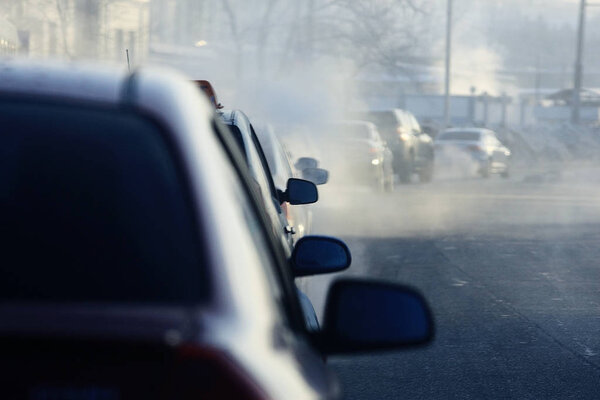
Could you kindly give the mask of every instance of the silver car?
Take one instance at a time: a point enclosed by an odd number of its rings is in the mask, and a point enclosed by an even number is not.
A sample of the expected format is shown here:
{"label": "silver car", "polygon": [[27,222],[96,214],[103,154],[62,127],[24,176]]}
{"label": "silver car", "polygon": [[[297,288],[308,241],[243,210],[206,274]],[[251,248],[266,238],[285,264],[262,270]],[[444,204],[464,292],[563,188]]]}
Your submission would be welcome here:
{"label": "silver car", "polygon": [[510,171],[510,161],[511,151],[498,140],[494,131],[482,128],[453,128],[444,130],[438,134],[435,140],[435,156],[437,165],[442,166],[454,163],[473,164],[477,173],[486,178],[493,174],[499,174],[505,178],[509,177]]}
{"label": "silver car", "polygon": [[[311,334],[306,330],[291,271],[280,241],[276,238],[240,152],[210,106],[193,85],[175,74],[145,68],[130,74],[125,70],[67,65],[46,65],[15,62],[0,65],[0,258],[0,359],[2,398],[18,399],[324,399],[339,397],[336,381],[323,361],[323,355],[423,344],[432,338],[432,318],[422,297],[412,290],[387,283],[345,279],[334,283],[328,295],[323,330]],[[312,237],[298,241],[292,257],[296,269],[309,273],[346,266],[351,261],[347,248],[337,239]]]}

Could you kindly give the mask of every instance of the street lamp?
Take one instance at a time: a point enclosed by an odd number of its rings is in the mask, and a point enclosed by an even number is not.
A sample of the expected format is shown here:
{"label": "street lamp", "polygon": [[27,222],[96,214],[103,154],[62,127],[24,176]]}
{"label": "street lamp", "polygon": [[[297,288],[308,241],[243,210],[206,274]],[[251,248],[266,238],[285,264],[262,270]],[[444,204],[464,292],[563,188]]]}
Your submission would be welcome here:
{"label": "street lamp", "polygon": [[452,0],[447,0],[447,15],[446,38],[446,46],[445,69],[445,86],[444,109],[444,127],[449,127],[450,123],[450,85],[451,73],[450,69],[451,65],[451,45],[452,23]]}
{"label": "street lamp", "polygon": [[585,25],[585,17],[586,7],[600,6],[598,3],[590,4],[585,0],[580,0],[580,4],[578,28],[576,52],[576,57],[574,75],[574,88],[572,96],[572,110],[571,119],[572,123],[577,124],[580,122],[581,93],[583,74],[583,65],[582,61],[583,55],[583,48]]}

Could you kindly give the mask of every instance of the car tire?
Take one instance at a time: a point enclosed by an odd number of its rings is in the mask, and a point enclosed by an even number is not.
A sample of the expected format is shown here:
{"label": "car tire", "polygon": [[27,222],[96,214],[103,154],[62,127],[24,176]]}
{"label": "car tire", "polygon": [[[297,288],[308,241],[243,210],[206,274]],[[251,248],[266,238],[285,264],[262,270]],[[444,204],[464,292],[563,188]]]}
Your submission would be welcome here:
{"label": "car tire", "polygon": [[506,179],[510,177],[510,173],[508,168],[507,168],[500,174],[501,176],[501,177]]}

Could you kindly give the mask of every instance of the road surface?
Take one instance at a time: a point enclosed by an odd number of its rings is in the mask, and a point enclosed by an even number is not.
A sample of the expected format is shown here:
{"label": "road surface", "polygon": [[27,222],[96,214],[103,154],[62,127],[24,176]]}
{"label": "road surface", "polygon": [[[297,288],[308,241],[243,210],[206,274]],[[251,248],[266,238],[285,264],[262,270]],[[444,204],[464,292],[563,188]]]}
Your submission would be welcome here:
{"label": "road surface", "polygon": [[[580,167],[558,174],[522,175],[506,180],[496,177],[486,180],[476,178],[443,180],[424,185],[399,186],[393,194],[374,195],[365,188],[322,188],[320,204],[314,210],[315,232],[336,235],[346,240],[354,254],[353,266],[344,274],[366,276],[405,283],[420,289],[429,301],[435,315],[436,335],[434,343],[427,348],[385,354],[334,358],[329,361],[340,376],[347,399],[473,399],[496,398],[537,399],[600,399],[600,168]],[[301,284],[320,314],[326,288],[332,277],[317,277],[303,280]]]}

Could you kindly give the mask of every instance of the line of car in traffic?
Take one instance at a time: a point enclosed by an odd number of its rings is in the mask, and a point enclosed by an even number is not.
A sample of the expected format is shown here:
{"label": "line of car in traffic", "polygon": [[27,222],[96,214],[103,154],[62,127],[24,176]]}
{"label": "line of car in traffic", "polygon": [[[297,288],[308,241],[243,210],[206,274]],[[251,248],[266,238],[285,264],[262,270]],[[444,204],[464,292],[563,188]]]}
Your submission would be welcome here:
{"label": "line of car in traffic", "polygon": [[350,112],[350,117],[355,118],[324,125],[318,143],[322,153],[327,155],[328,167],[332,171],[333,182],[345,184],[366,184],[379,191],[394,191],[395,176],[402,183],[411,183],[413,175],[417,175],[420,182],[431,182],[436,171],[444,173],[450,170],[461,170],[467,175],[477,174],[486,179],[492,174],[498,174],[505,178],[510,175],[511,151],[499,141],[495,132],[489,129],[474,127],[452,128],[425,133],[412,113],[398,109],[386,111]]}
{"label": "line of car in traffic", "polygon": [[174,73],[144,67],[133,72],[105,67],[11,61],[0,64],[0,226],[1,281],[0,338],[3,397],[18,399],[170,399],[326,399],[340,397],[340,388],[323,360],[327,355],[402,348],[429,343],[433,335],[433,317],[423,297],[413,289],[391,283],[347,278],[335,281],[328,292],[324,320],[320,325],[307,298],[296,288],[294,278],[344,270],[351,265],[350,249],[339,239],[293,232],[289,210],[318,200],[317,184],[328,180],[313,158],[300,158],[295,164],[302,172],[283,174],[275,183],[267,157],[249,119],[239,110],[223,110],[213,94],[209,102],[193,83]]}

